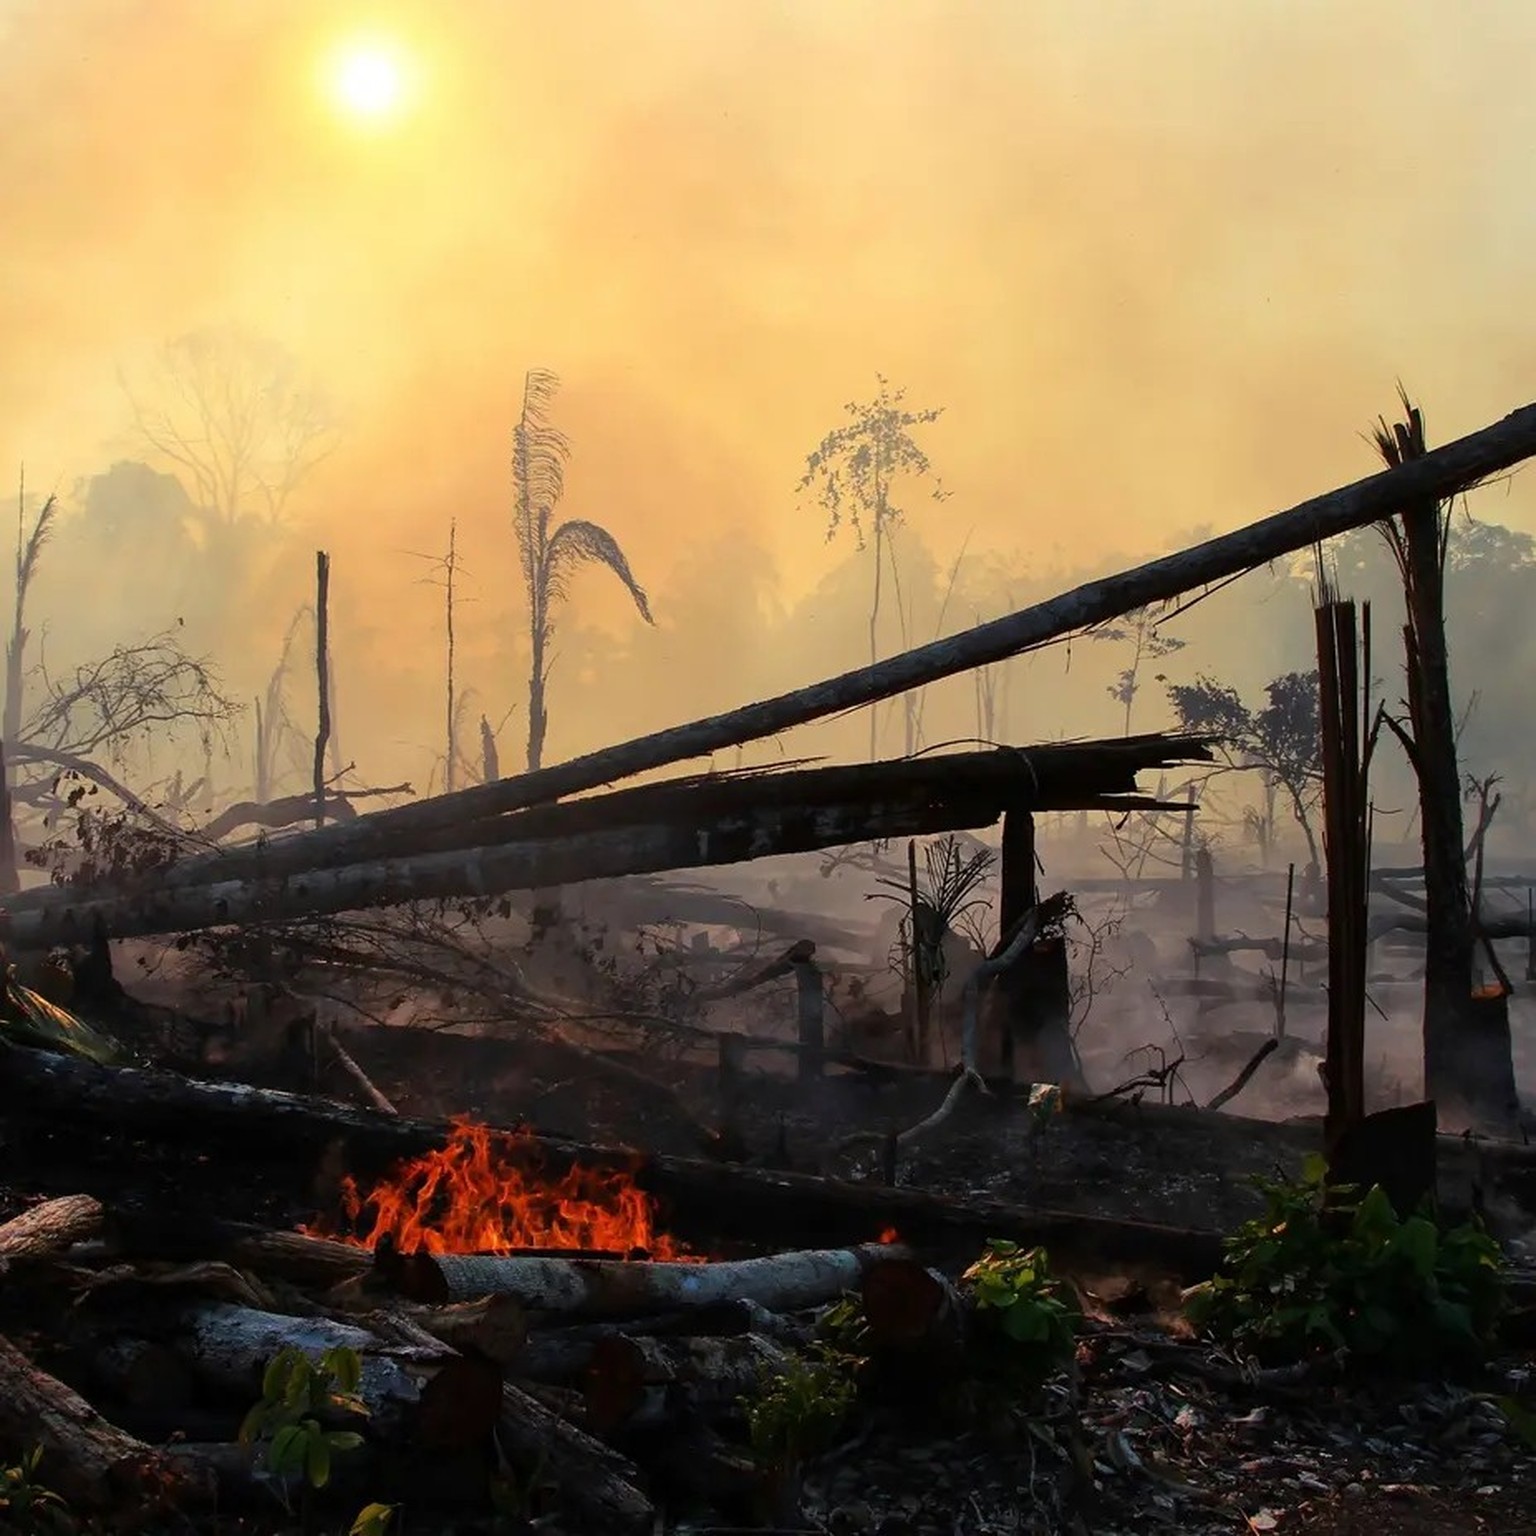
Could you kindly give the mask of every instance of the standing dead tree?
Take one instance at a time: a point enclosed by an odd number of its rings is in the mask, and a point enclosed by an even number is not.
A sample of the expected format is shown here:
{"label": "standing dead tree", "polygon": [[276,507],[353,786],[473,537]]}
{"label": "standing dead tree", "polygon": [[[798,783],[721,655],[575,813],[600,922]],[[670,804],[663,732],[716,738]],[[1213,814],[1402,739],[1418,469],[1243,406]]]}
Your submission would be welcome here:
{"label": "standing dead tree", "polygon": [[[904,389],[892,389],[884,376],[878,376],[878,394],[872,402],[850,402],[844,407],[852,421],[828,433],[807,459],[805,470],[796,488],[802,493],[815,488],[819,505],[828,513],[827,539],[832,539],[846,518],[860,550],[873,543],[873,584],[868,624],[870,667],[879,660],[878,633],[884,566],[892,532],[905,513],[892,497],[893,483],[901,476],[927,477],[931,471],[929,460],[912,435],[912,429],[938,420],[942,409],[915,411],[903,409]],[[869,759],[877,758],[877,709],[870,707]],[[931,494],[941,500],[946,493],[937,482]],[[892,575],[899,578],[893,556]]]}
{"label": "standing dead tree", "polygon": [[645,623],[654,623],[645,591],[640,587],[616,538],[600,524],[583,520],[554,521],[555,509],[564,492],[564,468],[570,452],[568,440],[548,422],[547,413],[560,383],[556,375],[541,369],[526,373],[522,408],[514,436],[513,479],[515,500],[514,525],[529,606],[530,642],[528,769],[533,772],[541,767],[548,722],[546,692],[551,662],[548,649],[554,632],[553,609],[566,595],[570,574],[583,563],[606,565],[627,589]]}
{"label": "standing dead tree", "polygon": [[[1403,747],[1418,782],[1425,881],[1426,927],[1423,1039],[1426,1097],[1471,1110],[1478,1106],[1468,1046],[1476,1031],[1473,973],[1475,931],[1463,846],[1462,792],[1445,631],[1444,579],[1451,506],[1449,496],[1425,494],[1403,498],[1395,516],[1379,525],[1403,579],[1407,620],[1403,630],[1409,724],[1387,721]],[[1386,466],[1397,467],[1424,461],[1428,453],[1422,411],[1400,390],[1405,420],[1391,425],[1382,417],[1373,432],[1374,445]]]}
{"label": "standing dead tree", "polygon": [[1370,763],[1379,727],[1369,721],[1370,615],[1368,604],[1358,630],[1354,603],[1339,601],[1324,583],[1315,617],[1319,663],[1321,765],[1323,773],[1328,902],[1328,1019],[1325,1066],[1327,1092],[1326,1141],[1332,1150],[1366,1117],[1364,1067],[1370,829],[1368,789]]}
{"label": "standing dead tree", "polygon": [[314,816],[316,827],[324,825],[326,805],[325,752],[331,729],[329,687],[329,649],[328,645],[329,613],[328,599],[330,566],[329,555],[324,551],[316,551],[316,661],[317,683],[317,727],[314,746],[313,773]]}
{"label": "standing dead tree", "polygon": [[183,473],[197,506],[219,526],[229,527],[255,514],[274,526],[281,523],[297,485],[335,448],[337,433],[325,400],[303,378],[293,358],[276,345],[232,327],[194,330],[168,342],[137,390],[120,378],[138,433],[148,447]]}

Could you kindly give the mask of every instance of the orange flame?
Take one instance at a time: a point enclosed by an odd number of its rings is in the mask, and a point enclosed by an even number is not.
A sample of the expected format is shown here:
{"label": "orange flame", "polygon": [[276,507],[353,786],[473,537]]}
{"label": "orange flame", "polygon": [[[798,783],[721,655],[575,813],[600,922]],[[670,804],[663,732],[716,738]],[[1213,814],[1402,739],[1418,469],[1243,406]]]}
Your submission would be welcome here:
{"label": "orange flame", "polygon": [[900,1241],[899,1233],[896,1228],[888,1226],[882,1230],[879,1239],[880,1245],[894,1245]]}
{"label": "orange flame", "polygon": [[498,1132],[463,1118],[455,1120],[447,1146],[407,1161],[364,1196],[349,1175],[342,1183],[342,1204],[349,1223],[362,1235],[342,1239],[372,1250],[387,1236],[401,1253],[506,1253],[535,1247],[629,1252],[638,1249],[655,1259],[689,1258],[682,1246],[657,1227],[655,1202],[625,1172],[574,1166],[558,1177],[542,1176],[536,1139],[530,1132]]}

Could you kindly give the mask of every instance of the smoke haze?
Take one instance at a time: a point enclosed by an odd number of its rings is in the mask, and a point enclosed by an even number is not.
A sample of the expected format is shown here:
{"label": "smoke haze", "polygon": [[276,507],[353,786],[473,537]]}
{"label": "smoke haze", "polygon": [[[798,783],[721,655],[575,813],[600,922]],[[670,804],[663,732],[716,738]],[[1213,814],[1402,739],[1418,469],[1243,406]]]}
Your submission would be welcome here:
{"label": "smoke haze", "polygon": [[[950,499],[907,494],[913,569],[931,568],[912,641],[975,618],[967,588],[939,615],[947,570],[963,550],[990,612],[1067,574],[1168,547],[1199,523],[1226,529],[1377,467],[1360,434],[1403,380],[1426,407],[1432,442],[1473,430],[1536,395],[1536,221],[1527,168],[1536,145],[1536,10],[1525,4],[1107,1],[1090,6],[799,0],[361,6],[317,0],[0,0],[0,181],[8,214],[0,292],[0,458],[79,517],[82,485],[125,458],[173,470],[135,438],[119,375],[140,378],[158,346],[196,327],[236,325],[286,346],[335,403],[344,432],[238,591],[188,616],[198,580],[163,589],[133,574],[151,547],[123,528],[117,564],[88,571],[62,535],[33,617],[63,657],[186,619],[242,699],[262,689],[321,546],[332,551],[340,731],[365,780],[426,779],[440,733],[442,592],[425,582],[456,518],[465,576],[460,676],[494,724],[521,699],[527,660],[507,464],[525,369],[549,367],[564,380],[554,418],[574,446],[563,511],[610,527],[653,596],[659,627],[647,631],[606,571],[579,575],[559,622],[549,754],[558,757],[860,662],[869,572],[794,489],[807,452],[884,373],[916,408],[945,408],[921,437]],[[409,62],[413,95],[398,120],[368,127],[343,120],[320,86],[330,52],[356,33],[390,36]],[[1012,721],[1019,737],[1118,729],[1099,671],[1070,676],[1057,658]],[[1480,501],[1480,515],[1536,531],[1529,483]],[[1253,680],[1308,659],[1273,655],[1231,604]],[[971,683],[946,692],[955,731],[971,720]],[[517,764],[521,713],[505,727],[503,771]]]}

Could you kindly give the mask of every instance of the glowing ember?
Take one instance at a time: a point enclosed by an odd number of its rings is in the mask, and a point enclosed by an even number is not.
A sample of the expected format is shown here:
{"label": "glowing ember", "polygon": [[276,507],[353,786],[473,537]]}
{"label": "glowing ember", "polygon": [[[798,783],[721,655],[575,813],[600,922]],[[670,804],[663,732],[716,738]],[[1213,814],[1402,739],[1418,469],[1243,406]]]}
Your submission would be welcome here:
{"label": "glowing ember", "polygon": [[887,1227],[882,1230],[879,1239],[880,1244],[885,1245],[891,1245],[896,1244],[899,1240],[899,1233],[895,1227]]}
{"label": "glowing ember", "polygon": [[628,1252],[639,1249],[655,1260],[690,1258],[681,1245],[656,1227],[655,1203],[625,1172],[574,1166],[558,1177],[546,1177],[540,1169],[537,1142],[531,1133],[501,1133],[464,1119],[458,1119],[446,1147],[407,1161],[364,1196],[350,1176],[343,1181],[342,1200],[347,1219],[358,1235],[342,1239],[373,1250],[388,1236],[399,1252],[503,1254],[531,1248]]}

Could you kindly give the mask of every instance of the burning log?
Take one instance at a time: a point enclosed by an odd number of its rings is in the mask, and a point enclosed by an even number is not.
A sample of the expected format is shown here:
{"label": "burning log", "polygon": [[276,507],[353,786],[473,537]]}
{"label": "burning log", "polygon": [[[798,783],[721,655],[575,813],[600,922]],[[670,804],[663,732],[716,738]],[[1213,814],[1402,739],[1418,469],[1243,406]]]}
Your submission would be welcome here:
{"label": "burning log", "polygon": [[660,1338],[615,1333],[596,1342],[587,1368],[584,1395],[588,1425],[606,1435],[641,1418],[648,1422],[675,1422],[676,1416],[711,1415],[732,1409],[742,1397],[757,1388],[768,1374],[783,1369],[789,1357],[782,1347],[751,1334],[734,1337]]}
{"label": "burning log", "polygon": [[94,1236],[103,1221],[103,1208],[93,1196],[78,1194],[45,1201],[0,1225],[0,1276],[15,1262],[51,1258],[76,1243]]}
{"label": "burning log", "polygon": [[562,1418],[516,1386],[508,1384],[503,1387],[503,1410],[495,1437],[502,1454],[525,1476],[540,1476],[557,1490],[568,1514],[596,1536],[649,1536],[655,1525],[655,1508],[636,1486],[642,1476],[634,1463]]}
{"label": "burning log", "polygon": [[[891,1188],[658,1155],[644,1156],[539,1138],[528,1139],[549,1164],[633,1171],[639,1188],[671,1207],[672,1218],[722,1241],[842,1244],[892,1227],[911,1245],[970,1245],[986,1237],[999,1237],[1100,1263],[1147,1263],[1173,1269],[1189,1282],[1208,1278],[1221,1264],[1220,1234],[1073,1212],[1027,1209],[990,1199],[961,1200],[908,1188]],[[380,1164],[445,1144],[452,1128],[242,1085],[192,1081],[167,1072],[103,1067],[83,1060],[0,1045],[0,1111],[15,1130],[32,1122],[95,1125],[155,1137],[161,1145],[222,1143],[236,1157],[259,1145],[265,1161],[298,1164],[306,1184],[317,1160],[341,1147],[352,1161]]]}
{"label": "burning log", "polygon": [[293,1347],[314,1358],[333,1347],[352,1348],[362,1357],[358,1395],[370,1411],[365,1432],[376,1439],[453,1451],[485,1442],[498,1417],[500,1372],[491,1362],[458,1356],[445,1345],[394,1344],[363,1328],[320,1317],[297,1318],[219,1302],[194,1305],[182,1314],[173,1348],[202,1380],[248,1399],[258,1396],[266,1363],[283,1347]]}
{"label": "burning log", "polygon": [[178,1488],[178,1480],[151,1447],[110,1423],[74,1391],[39,1368],[9,1341],[0,1337],[0,1440],[13,1455],[41,1447],[40,1478],[79,1511],[129,1507],[138,1511],[158,1504],[170,1494],[185,1501],[201,1492],[196,1481]]}
{"label": "burning log", "polygon": [[398,1274],[398,1282],[414,1300],[439,1303],[490,1295],[513,1296],[532,1311],[591,1317],[621,1317],[661,1310],[705,1307],[740,1298],[781,1313],[823,1304],[858,1286],[869,1267],[905,1253],[893,1245],[875,1243],[840,1249],[782,1253],[754,1259],[714,1263],[679,1263],[439,1254],[413,1256]]}

